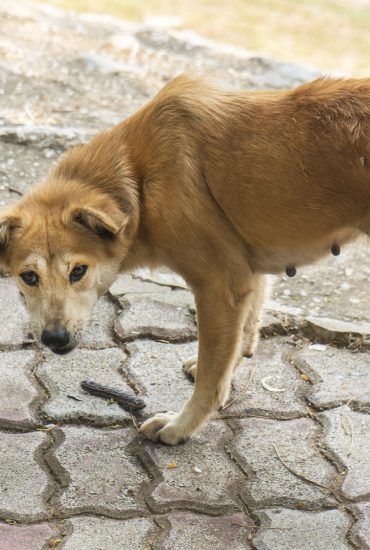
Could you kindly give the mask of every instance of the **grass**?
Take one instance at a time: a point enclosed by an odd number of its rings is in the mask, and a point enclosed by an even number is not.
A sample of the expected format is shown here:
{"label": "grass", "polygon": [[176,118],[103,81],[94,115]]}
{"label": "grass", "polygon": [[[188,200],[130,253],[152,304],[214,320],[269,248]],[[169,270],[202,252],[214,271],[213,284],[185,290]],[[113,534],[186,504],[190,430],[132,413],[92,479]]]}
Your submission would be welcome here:
{"label": "grass", "polygon": [[370,0],[185,0],[43,0],[60,8],[101,13],[108,13],[128,20],[141,21],[150,16],[176,16],[181,18],[183,28],[190,28],[209,38],[243,47],[279,59],[319,68],[325,71],[355,76],[370,76]]}

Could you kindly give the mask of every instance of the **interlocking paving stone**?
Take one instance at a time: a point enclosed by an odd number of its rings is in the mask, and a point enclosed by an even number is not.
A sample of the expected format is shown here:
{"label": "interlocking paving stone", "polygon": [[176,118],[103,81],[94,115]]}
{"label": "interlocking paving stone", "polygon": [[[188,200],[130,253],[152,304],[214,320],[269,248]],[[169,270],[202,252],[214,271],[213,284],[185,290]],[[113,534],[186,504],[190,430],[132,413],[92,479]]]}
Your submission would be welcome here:
{"label": "interlocking paving stone", "polygon": [[11,427],[21,425],[24,427],[29,427],[39,423],[35,414],[32,408],[32,404],[37,398],[39,394],[38,390],[32,383],[29,375],[32,367],[35,363],[36,357],[35,353],[31,351],[17,351],[13,352],[0,352],[0,377],[1,381],[0,390],[0,425],[7,427]]}
{"label": "interlocking paving stone", "polygon": [[370,495],[370,471],[369,448],[370,418],[369,414],[364,414],[352,411],[348,406],[343,406],[332,410],[320,413],[319,417],[324,418],[325,432],[323,440],[328,448],[340,461],[348,472],[343,479],[342,492],[346,497],[351,499]]}
{"label": "interlocking paving stone", "polygon": [[42,410],[50,419],[58,421],[64,420],[71,421],[88,421],[103,424],[111,424],[131,417],[130,412],[126,411],[115,403],[110,404],[106,399],[90,395],[80,388],[80,384],[83,380],[88,379],[104,384],[116,387],[124,391],[133,393],[119,373],[119,369],[127,357],[120,349],[111,348],[102,350],[87,350],[77,349],[64,356],[55,355],[51,352],[45,352],[46,359],[37,369],[36,374],[46,388],[50,396],[49,400],[43,405]]}
{"label": "interlocking paving stone", "polygon": [[247,542],[248,530],[252,527],[253,522],[243,514],[237,513],[230,515],[216,517],[212,517],[184,512],[179,512],[168,515],[167,518],[171,525],[171,530],[163,545],[163,550],[182,550],[186,549],[203,550],[244,550],[252,547]]}
{"label": "interlocking paving stone", "polygon": [[309,328],[314,336],[318,337],[322,342],[334,342],[340,344],[347,345],[359,339],[361,339],[364,346],[368,348],[370,347],[370,323],[363,321],[345,321],[323,317],[307,317],[306,320]]}
{"label": "interlocking paving stone", "polygon": [[[293,366],[289,364],[289,356],[293,349],[281,338],[261,340],[255,353],[251,359],[245,359],[242,364],[235,372],[232,391],[228,402],[236,401],[225,409],[222,414],[231,415],[240,415],[244,413],[256,413],[266,415],[273,415],[288,418],[307,414],[308,410],[303,401],[303,390],[306,386]],[[263,386],[263,382],[273,389],[279,389],[285,391],[270,391]]]}
{"label": "interlocking paving stone", "polygon": [[61,479],[63,489],[60,496],[55,501],[55,506],[67,512],[83,512],[108,513],[125,515],[144,510],[140,494],[143,486],[148,479],[137,459],[128,453],[127,447],[137,433],[133,428],[114,430],[100,430],[93,428],[71,426],[59,431],[56,435],[60,442],[58,447],[47,454],[48,463],[54,469]]}
{"label": "interlocking paving stone", "polygon": [[29,331],[28,322],[29,324],[29,318],[28,313],[17,288],[14,282],[11,278],[0,279],[0,310],[2,313],[2,321],[0,327],[0,345],[11,345],[20,344],[28,340],[27,335]]}
{"label": "interlocking paving stone", "polygon": [[188,300],[188,293],[181,291],[171,291],[173,295],[169,299],[166,293],[155,295],[136,295],[138,294],[125,295],[120,301],[124,309],[115,322],[115,332],[117,337],[122,340],[131,340],[139,337],[147,337],[166,340],[173,342],[192,340],[196,339],[197,335],[197,330],[194,320],[194,316],[189,307],[183,303],[183,298],[177,298],[182,295]]}
{"label": "interlocking paving stone", "polygon": [[352,529],[351,536],[355,541],[359,543],[360,548],[370,548],[370,502],[366,503],[360,503],[356,505],[355,509],[360,516],[357,522]]}
{"label": "interlocking paving stone", "polygon": [[171,291],[168,287],[159,285],[152,282],[147,282],[136,278],[130,275],[126,274],[120,274],[109,290],[109,293],[113,296],[118,298],[127,294],[140,294],[138,295],[148,294],[171,293]]}
{"label": "interlocking paving stone", "polygon": [[[182,445],[172,446],[157,445],[148,443],[145,447],[155,464],[162,478],[149,499],[151,506],[161,509],[165,509],[167,504],[172,508],[185,502],[199,509],[204,509],[208,507],[235,506],[232,496],[240,485],[244,483],[244,479],[240,471],[227,455],[224,450],[225,441],[232,437],[232,432],[223,422],[215,421],[208,423],[200,433],[194,435],[190,441]],[[169,464],[176,464],[175,468],[168,468]]]}
{"label": "interlocking paving stone", "polygon": [[92,313],[90,324],[86,329],[80,345],[96,348],[102,348],[114,345],[113,334],[113,326],[115,311],[113,305],[105,295],[104,297],[100,298]]}
{"label": "interlocking paving stone", "polygon": [[46,440],[46,435],[38,432],[17,434],[1,433],[0,440],[0,517],[17,517],[27,520],[40,520],[45,513],[45,506],[43,502],[43,496],[48,486],[48,477],[37,462],[35,454]]}
{"label": "interlocking paving stone", "polygon": [[126,346],[130,357],[123,367],[124,372],[135,381],[140,393],[144,395],[147,406],[142,412],[146,415],[151,415],[158,412],[179,411],[192,392],[193,384],[182,370],[182,362],[196,353],[197,343],[171,345],[148,340],[146,341],[137,341]]}
{"label": "interlocking paving stone", "polygon": [[150,281],[162,285],[187,289],[187,285],[184,279],[180,276],[172,271],[166,270],[165,271],[157,270],[154,271],[146,268],[140,268],[134,272],[135,276],[138,277],[144,281]]}
{"label": "interlocking paving stone", "polygon": [[41,524],[36,524],[24,526],[20,525],[14,525],[0,524],[0,550],[39,550],[44,547],[44,546],[53,534],[54,530],[52,526],[46,523],[39,523]]}
{"label": "interlocking paving stone", "polygon": [[[314,445],[314,439],[317,435],[317,429],[315,424],[312,420],[304,418],[284,421],[256,418],[247,418],[235,421],[235,425],[239,430],[233,443],[228,446],[230,453],[245,472],[248,477],[242,489],[246,492],[248,499],[253,501],[255,505],[307,505],[313,507],[325,506],[335,501],[328,491],[305,481],[289,471],[282,461],[300,475],[327,487],[339,480],[335,470],[321,455]],[[277,452],[281,456],[282,462],[278,457]]]}
{"label": "interlocking paving stone", "polygon": [[350,519],[344,512],[337,510],[332,510],[317,512],[299,511],[280,508],[270,508],[257,513],[265,529],[261,528],[253,540],[254,547],[259,550],[349,550],[353,547],[344,539],[351,523]]}
{"label": "interlocking paving stone", "polygon": [[370,411],[370,380],[369,357],[368,353],[355,353],[345,350],[328,347],[319,349],[315,346],[310,346],[297,353],[295,363],[299,369],[310,377],[313,384],[312,388],[308,393],[308,399],[315,406],[321,408],[328,408],[337,406],[351,401]]}
{"label": "interlocking paving stone", "polygon": [[63,546],[64,550],[85,550],[89,549],[100,550],[149,550],[152,546],[153,533],[155,529],[153,522],[149,519],[131,519],[124,522],[106,518],[88,517],[74,517],[67,522],[72,525],[73,531]]}

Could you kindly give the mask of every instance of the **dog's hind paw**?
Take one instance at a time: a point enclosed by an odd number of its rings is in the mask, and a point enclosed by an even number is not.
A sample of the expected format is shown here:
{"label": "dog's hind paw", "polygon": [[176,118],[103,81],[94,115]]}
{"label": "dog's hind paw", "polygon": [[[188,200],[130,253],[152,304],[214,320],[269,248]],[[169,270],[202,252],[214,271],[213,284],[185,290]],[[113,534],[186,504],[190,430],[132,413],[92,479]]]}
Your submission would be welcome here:
{"label": "dog's hind paw", "polygon": [[196,376],[197,360],[197,356],[193,356],[188,359],[183,363],[182,367],[185,373],[189,376],[194,380],[195,380]]}
{"label": "dog's hind paw", "polygon": [[145,421],[140,427],[139,432],[149,439],[155,442],[159,441],[169,445],[174,445],[185,441],[188,436],[184,434],[182,430],[181,431],[176,423],[176,421],[180,414],[172,412],[168,412],[166,413],[159,413]]}

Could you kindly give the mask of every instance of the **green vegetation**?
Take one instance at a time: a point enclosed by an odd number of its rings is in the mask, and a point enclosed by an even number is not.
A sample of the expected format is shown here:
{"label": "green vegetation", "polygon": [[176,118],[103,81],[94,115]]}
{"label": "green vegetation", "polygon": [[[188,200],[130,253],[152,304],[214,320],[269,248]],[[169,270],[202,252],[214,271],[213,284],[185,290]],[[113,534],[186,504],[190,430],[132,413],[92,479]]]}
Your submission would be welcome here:
{"label": "green vegetation", "polygon": [[243,47],[278,59],[299,63],[333,72],[356,76],[370,76],[370,0],[121,0],[43,0],[55,6],[67,9],[107,13],[127,19],[141,21],[150,16],[177,16],[181,18],[184,28],[190,28],[209,38]]}

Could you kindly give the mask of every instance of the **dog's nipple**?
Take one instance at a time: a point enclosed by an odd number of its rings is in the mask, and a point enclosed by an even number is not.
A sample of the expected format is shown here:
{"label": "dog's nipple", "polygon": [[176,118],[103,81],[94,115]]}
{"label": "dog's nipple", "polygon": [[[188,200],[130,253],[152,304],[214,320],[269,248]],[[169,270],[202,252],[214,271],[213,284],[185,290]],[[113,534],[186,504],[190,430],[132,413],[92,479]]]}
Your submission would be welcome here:
{"label": "dog's nipple", "polygon": [[295,266],[290,265],[286,267],[286,273],[288,277],[294,277],[296,275],[297,271],[295,267]]}
{"label": "dog's nipple", "polygon": [[340,254],[340,246],[336,243],[335,243],[332,245],[331,252],[334,256],[339,256]]}

